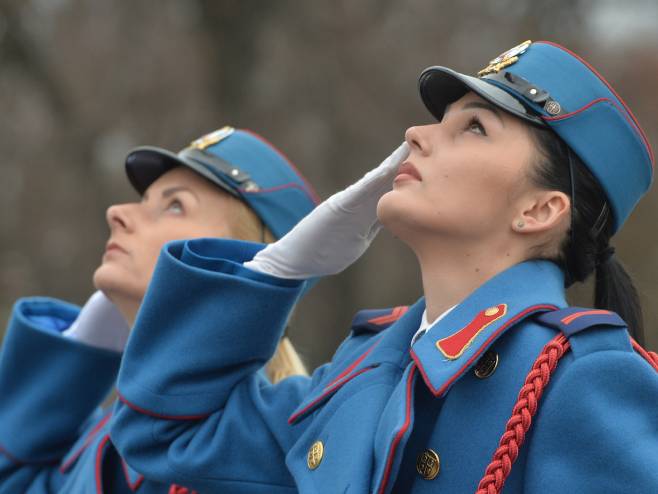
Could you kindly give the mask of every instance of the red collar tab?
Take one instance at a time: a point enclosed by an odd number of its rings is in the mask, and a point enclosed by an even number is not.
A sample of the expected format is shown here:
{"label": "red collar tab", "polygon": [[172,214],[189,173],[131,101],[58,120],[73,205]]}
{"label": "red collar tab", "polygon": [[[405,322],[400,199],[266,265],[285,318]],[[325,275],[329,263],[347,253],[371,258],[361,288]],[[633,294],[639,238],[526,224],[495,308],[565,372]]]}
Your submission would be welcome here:
{"label": "red collar tab", "polygon": [[461,324],[461,329],[437,341],[431,337],[434,329],[439,332],[448,328],[461,316],[457,314],[452,318],[446,317],[444,321],[440,321],[411,348],[411,356],[416,363],[425,383],[433,394],[438,397],[443,396],[458,379],[473,366],[488,348],[510,328],[527,318],[537,313],[557,310],[557,306],[549,303],[539,304],[524,307],[512,303],[491,306],[476,313],[466,325]]}
{"label": "red collar tab", "polygon": [[446,358],[453,360],[459,358],[470,345],[473,341],[483,330],[506,314],[508,306],[504,303],[490,307],[479,312],[471,322],[461,329],[449,336],[441,339],[436,342],[436,346]]}
{"label": "red collar tab", "polygon": [[532,260],[515,265],[495,275],[459,303],[457,307],[430,327],[427,333],[412,346],[411,355],[417,365],[425,383],[435,396],[441,396],[474,365],[489,347],[509,329],[534,314],[554,310],[567,305],[564,296],[564,275],[556,264],[543,260]]}

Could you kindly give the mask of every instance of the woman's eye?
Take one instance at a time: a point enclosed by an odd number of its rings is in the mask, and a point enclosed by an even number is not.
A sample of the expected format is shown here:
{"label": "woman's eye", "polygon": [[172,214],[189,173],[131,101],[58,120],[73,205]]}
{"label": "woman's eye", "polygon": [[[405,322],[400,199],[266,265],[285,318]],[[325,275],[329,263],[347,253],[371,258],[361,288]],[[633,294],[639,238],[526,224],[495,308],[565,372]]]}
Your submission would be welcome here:
{"label": "woman's eye", "polygon": [[487,135],[485,128],[477,117],[472,117],[469,121],[465,129],[469,131],[469,132],[473,132],[477,134],[483,135]]}
{"label": "woman's eye", "polygon": [[173,200],[167,207],[167,211],[171,212],[175,214],[182,214],[184,211],[182,203],[178,200]]}

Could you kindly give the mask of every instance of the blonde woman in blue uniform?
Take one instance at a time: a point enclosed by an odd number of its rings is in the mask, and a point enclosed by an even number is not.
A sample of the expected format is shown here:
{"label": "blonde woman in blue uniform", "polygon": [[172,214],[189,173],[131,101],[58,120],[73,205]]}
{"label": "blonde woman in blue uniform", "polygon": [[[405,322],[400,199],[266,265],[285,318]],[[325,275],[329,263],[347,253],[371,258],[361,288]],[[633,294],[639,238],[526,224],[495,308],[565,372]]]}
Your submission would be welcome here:
{"label": "blonde woman in blue uniform", "polygon": [[[143,147],[130,152],[126,162],[127,175],[142,201],[111,206],[106,212],[111,234],[102,261],[94,275],[95,293],[82,309],[53,299],[31,298],[20,300],[15,306],[0,358],[0,493],[66,493],[125,493],[137,490],[144,493],[192,493],[176,481],[164,483],[144,476],[127,465],[112,446],[109,436],[110,411],[98,408],[115,380],[125,342],[149,282],[161,247],[169,240],[209,236],[268,242],[280,237],[315,206],[317,195],[284,155],[253,132],[226,127],[200,138],[177,155],[159,148]],[[303,365],[288,339],[284,337],[262,375],[273,382],[294,374],[306,374]]]}
{"label": "blonde woman in blue uniform", "polygon": [[[648,141],[630,110],[602,76],[577,55],[554,43],[528,41],[497,57],[475,77],[432,66],[420,75],[420,95],[437,122],[407,129],[404,144],[362,180],[328,199],[279,241],[268,246],[216,239],[170,243],[164,248],[126,351],[118,379],[119,400],[111,429],[112,440],[131,466],[165,482],[179,478],[199,492],[338,493],[509,492],[621,493],[658,492],[658,366],[656,356],[643,350],[628,334],[641,334],[641,316],[635,290],[608,243],[651,184],[654,158]],[[257,371],[274,351],[288,315],[309,278],[340,272],[363,254],[382,224],[417,255],[425,295],[411,307],[357,313],[349,334],[332,359],[309,377],[292,377],[271,385]],[[595,276],[595,308],[568,307],[564,287]]]}

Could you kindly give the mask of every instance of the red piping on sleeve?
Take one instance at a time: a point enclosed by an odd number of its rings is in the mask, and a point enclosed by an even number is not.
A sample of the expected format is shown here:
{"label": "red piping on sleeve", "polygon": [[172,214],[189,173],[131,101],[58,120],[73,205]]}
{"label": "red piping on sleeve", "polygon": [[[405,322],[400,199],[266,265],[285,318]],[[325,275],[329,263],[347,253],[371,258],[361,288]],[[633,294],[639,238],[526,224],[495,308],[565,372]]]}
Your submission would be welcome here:
{"label": "red piping on sleeve", "polygon": [[160,419],[169,420],[179,420],[183,421],[190,420],[199,420],[207,418],[211,413],[195,415],[168,415],[160,414],[147,410],[136,405],[130,402],[124,397],[120,393],[116,392],[120,401],[130,408],[141,414]]}

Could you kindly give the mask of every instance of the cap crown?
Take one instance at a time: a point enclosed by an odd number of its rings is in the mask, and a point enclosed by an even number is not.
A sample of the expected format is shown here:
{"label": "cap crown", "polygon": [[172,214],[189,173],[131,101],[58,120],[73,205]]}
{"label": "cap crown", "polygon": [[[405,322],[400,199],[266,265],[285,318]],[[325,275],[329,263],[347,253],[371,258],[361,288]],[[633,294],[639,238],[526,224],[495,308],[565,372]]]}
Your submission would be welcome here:
{"label": "cap crown", "polygon": [[[250,205],[277,238],[281,237],[314,208],[318,201],[317,194],[287,158],[262,137],[248,130],[236,130],[215,144],[205,147],[204,151],[220,158],[237,169],[243,174],[248,175],[249,179],[238,181],[231,173],[227,173],[209,164],[207,165],[211,172],[235,191],[246,203]],[[185,150],[178,154],[184,154]]]}
{"label": "cap crown", "polygon": [[[650,186],[653,178],[654,155],[645,135],[631,111],[604,78],[586,62],[568,49],[550,42],[537,42],[529,44],[520,54],[510,50],[512,56],[498,62],[498,68],[493,63],[480,73],[481,79],[504,90],[534,110],[548,126],[558,134],[580,158],[602,186],[613,212],[615,232],[624,223],[637,203]],[[521,86],[507,85],[500,74],[509,73],[524,80]],[[551,96],[543,101],[534,101],[530,92],[533,88]]]}

